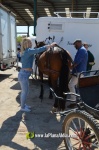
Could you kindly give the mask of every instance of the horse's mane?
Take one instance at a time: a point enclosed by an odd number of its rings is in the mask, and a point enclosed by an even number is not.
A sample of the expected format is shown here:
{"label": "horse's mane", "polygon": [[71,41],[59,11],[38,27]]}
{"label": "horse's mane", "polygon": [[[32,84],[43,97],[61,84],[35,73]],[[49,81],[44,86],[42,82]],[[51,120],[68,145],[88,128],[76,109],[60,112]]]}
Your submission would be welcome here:
{"label": "horse's mane", "polygon": [[35,40],[36,48],[38,48],[46,45],[44,41],[38,42]]}

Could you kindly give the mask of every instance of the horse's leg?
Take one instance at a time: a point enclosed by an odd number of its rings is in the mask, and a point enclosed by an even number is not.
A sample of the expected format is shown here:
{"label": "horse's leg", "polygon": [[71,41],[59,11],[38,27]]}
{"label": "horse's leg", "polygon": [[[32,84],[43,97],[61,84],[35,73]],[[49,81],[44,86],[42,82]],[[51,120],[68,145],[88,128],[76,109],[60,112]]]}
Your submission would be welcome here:
{"label": "horse's leg", "polygon": [[[64,97],[63,92],[65,92],[65,93],[69,91],[68,86],[69,70],[69,69],[67,65],[66,66],[64,65],[63,64],[60,76],[59,85],[60,92],[60,96]],[[65,110],[66,101],[62,100],[59,101],[59,106],[61,110]],[[66,98],[68,96],[65,96],[65,100]]]}
{"label": "horse's leg", "polygon": [[[51,77],[50,76],[49,83],[50,87],[53,88],[54,92],[56,90],[57,86],[57,80],[56,80]],[[52,99],[53,98],[53,94],[51,90],[50,89],[49,98]]]}
{"label": "horse's leg", "polygon": [[37,66],[36,64],[35,71],[35,79],[37,79]]}
{"label": "horse's leg", "polygon": [[39,74],[41,82],[41,87],[40,94],[39,98],[42,99],[43,99],[44,92],[43,85],[43,73],[39,71]]}
{"label": "horse's leg", "polygon": [[[55,99],[54,104],[51,111],[53,113],[59,110],[60,110],[59,105],[59,98],[58,100],[55,96]],[[59,93],[59,86],[57,84],[58,79],[53,82],[52,83],[53,86],[52,86],[54,90],[54,91],[56,94],[56,95],[60,96],[58,95]]]}
{"label": "horse's leg", "polygon": [[49,92],[49,99],[53,99],[53,95],[51,89]]}
{"label": "horse's leg", "polygon": [[[53,95],[51,89],[49,92],[49,99],[53,99]],[[49,76],[48,80],[49,84],[49,87],[53,88],[52,87],[51,80]]]}
{"label": "horse's leg", "polygon": [[[59,78],[59,85],[57,87],[55,92],[58,96],[63,97],[64,97],[63,92],[68,92],[68,80],[69,70],[68,66],[62,66]],[[63,110],[61,111],[65,110],[66,101],[57,99],[58,98],[55,98],[54,107],[53,111],[54,109]],[[66,99],[66,96],[65,97]]]}
{"label": "horse's leg", "polygon": [[39,98],[42,99],[43,99],[44,92],[43,88],[43,84],[41,82],[41,89]]}

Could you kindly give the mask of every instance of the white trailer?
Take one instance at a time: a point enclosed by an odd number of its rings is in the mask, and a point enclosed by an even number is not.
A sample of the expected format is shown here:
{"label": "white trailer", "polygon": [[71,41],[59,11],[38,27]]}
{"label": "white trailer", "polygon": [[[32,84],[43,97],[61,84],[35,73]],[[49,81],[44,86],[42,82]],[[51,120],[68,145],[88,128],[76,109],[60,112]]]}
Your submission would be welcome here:
{"label": "white trailer", "polygon": [[89,46],[89,49],[93,54],[95,58],[95,64],[92,69],[95,70],[95,69],[99,69],[99,18],[75,18],[57,17],[40,17],[39,19],[38,17],[37,24],[36,33],[37,37],[37,41],[46,41],[47,45],[48,44],[54,41],[58,44],[64,49],[69,51],[73,59],[76,53],[76,50],[73,45],[74,40],[76,39],[80,39],[84,42],[87,42]]}
{"label": "white trailer", "polygon": [[2,5],[0,3],[0,70],[5,70],[12,67],[14,64],[16,60],[16,20],[15,16],[12,12]]}

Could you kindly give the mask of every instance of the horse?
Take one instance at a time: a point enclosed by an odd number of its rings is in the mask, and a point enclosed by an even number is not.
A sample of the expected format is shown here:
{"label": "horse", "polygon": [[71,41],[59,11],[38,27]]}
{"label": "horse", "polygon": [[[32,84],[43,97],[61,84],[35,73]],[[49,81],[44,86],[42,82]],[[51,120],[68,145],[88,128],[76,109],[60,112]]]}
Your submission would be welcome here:
{"label": "horse", "polygon": [[[71,56],[69,52],[65,50],[58,45],[57,45],[53,48],[51,48],[44,52],[40,54],[37,58],[37,65],[39,70],[39,74],[41,81],[41,85],[40,98],[43,99],[44,90],[43,87],[43,74],[47,75],[49,79],[49,86],[52,87],[58,96],[62,96],[63,98],[63,92],[68,92],[68,85],[70,72],[70,68],[71,64],[73,61]],[[55,98],[54,107],[60,109],[64,110],[65,108],[65,101],[60,101]],[[46,42],[37,42],[36,40],[36,48],[41,47],[47,44],[44,43]],[[49,98],[53,98],[51,90],[50,93]]]}

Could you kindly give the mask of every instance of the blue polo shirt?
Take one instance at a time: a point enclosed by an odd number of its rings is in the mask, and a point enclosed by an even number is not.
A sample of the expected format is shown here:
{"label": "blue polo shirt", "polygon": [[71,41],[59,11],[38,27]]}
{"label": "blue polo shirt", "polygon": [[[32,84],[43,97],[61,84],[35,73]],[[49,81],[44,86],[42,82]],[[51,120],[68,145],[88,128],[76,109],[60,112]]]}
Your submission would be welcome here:
{"label": "blue polo shirt", "polygon": [[74,74],[79,73],[83,71],[86,71],[87,67],[88,56],[87,49],[86,51],[85,46],[84,48],[83,46],[79,48],[76,54],[74,59],[74,63],[78,64],[77,65],[74,69],[73,67],[72,74]]}
{"label": "blue polo shirt", "polygon": [[29,48],[27,48],[24,52],[21,57],[22,68],[32,68],[34,58],[34,54],[36,54],[42,52],[46,50],[46,46],[44,46],[42,47],[33,49]]}

